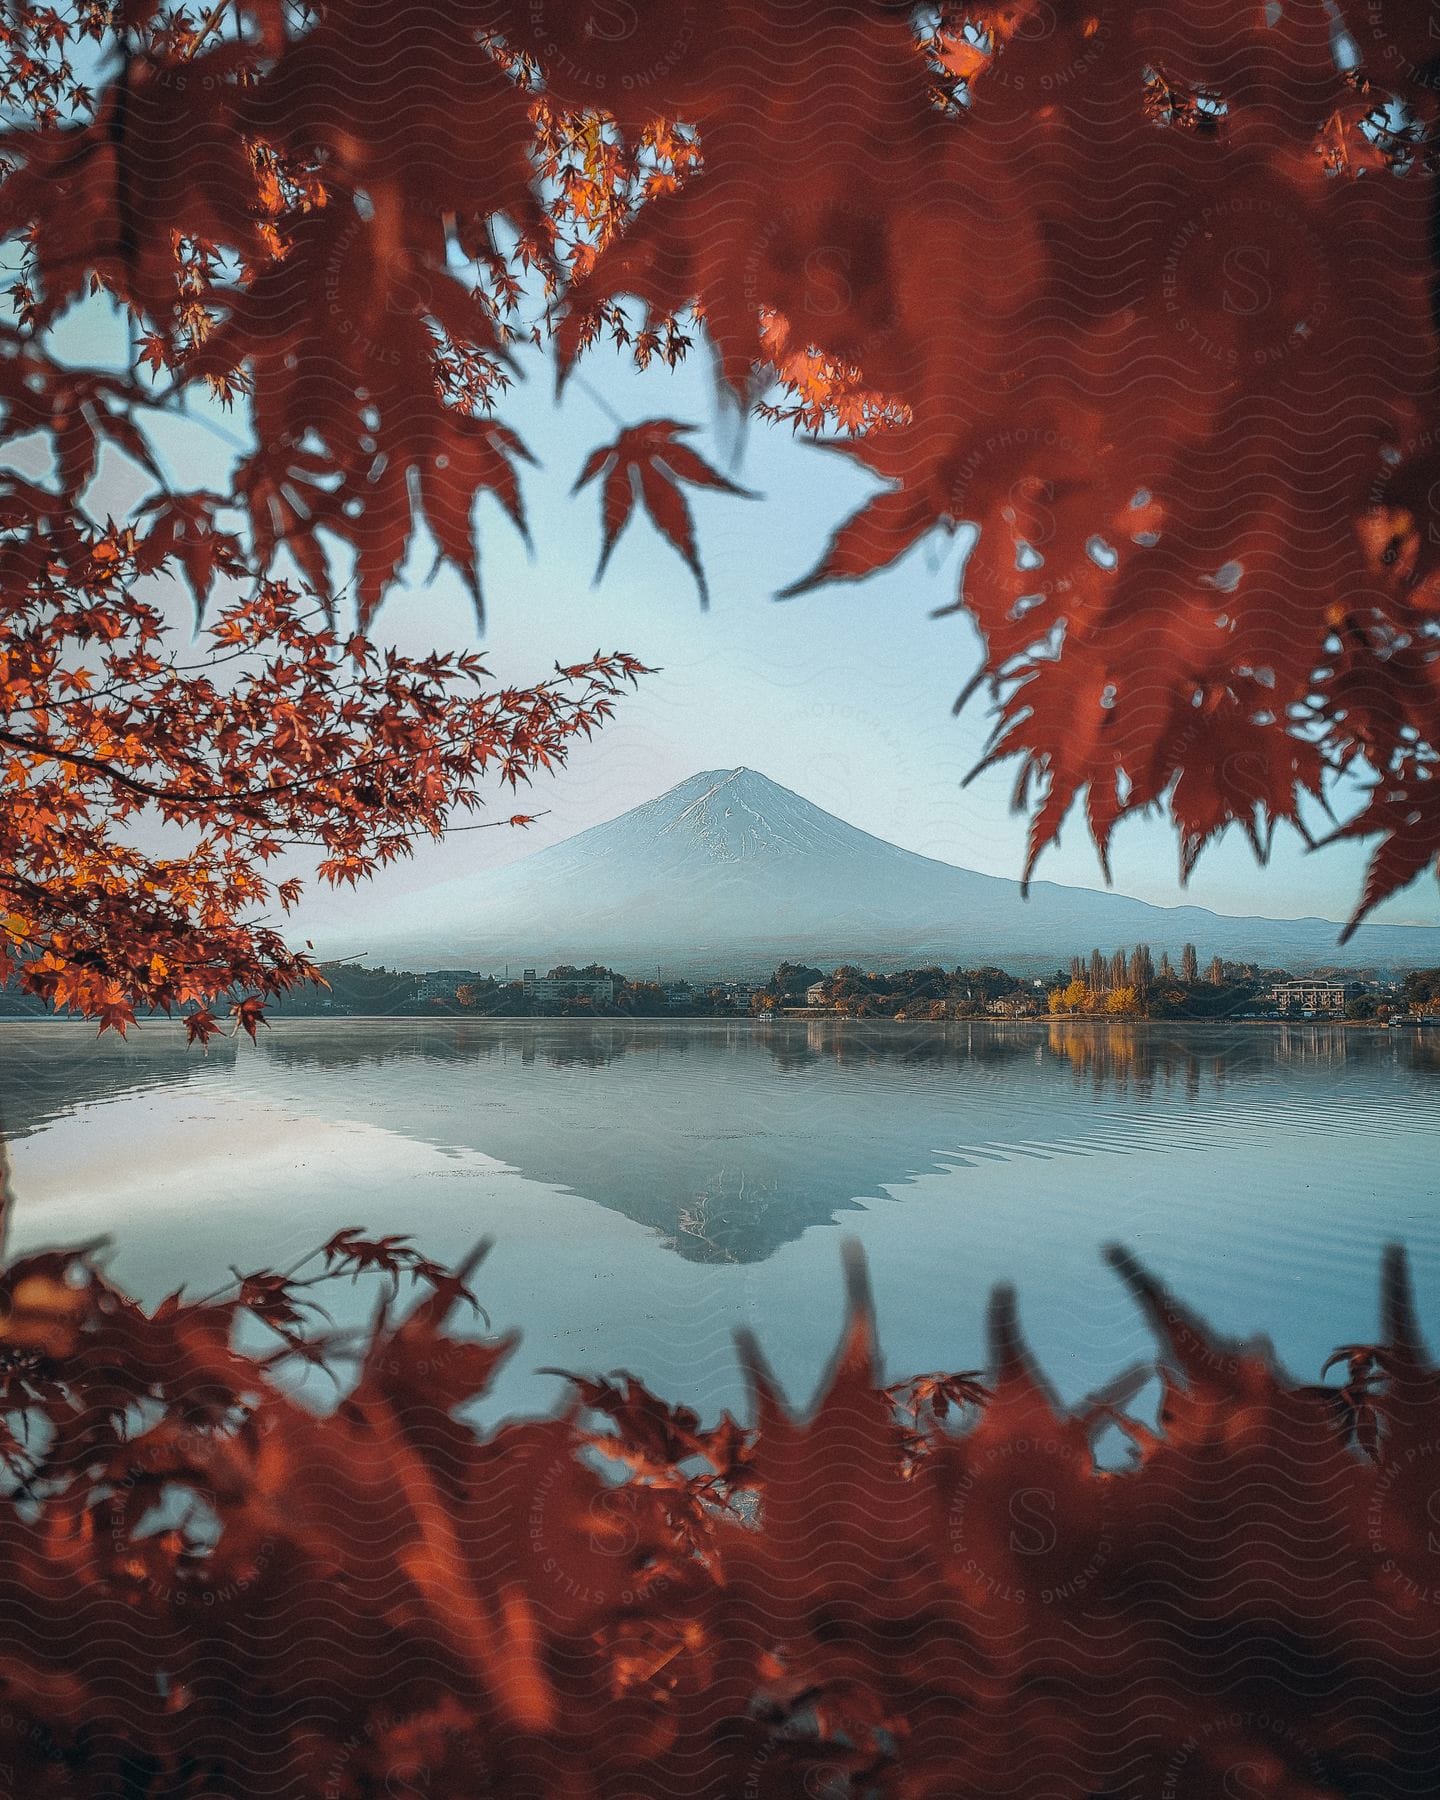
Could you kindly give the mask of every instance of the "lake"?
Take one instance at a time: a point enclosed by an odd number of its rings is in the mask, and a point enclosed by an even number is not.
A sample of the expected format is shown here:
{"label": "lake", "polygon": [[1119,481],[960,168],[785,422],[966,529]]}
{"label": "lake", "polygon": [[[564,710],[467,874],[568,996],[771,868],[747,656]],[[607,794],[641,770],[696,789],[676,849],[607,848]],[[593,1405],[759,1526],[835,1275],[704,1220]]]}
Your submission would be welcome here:
{"label": "lake", "polygon": [[[835,1339],[841,1312],[840,1240],[853,1234],[868,1253],[889,1374],[982,1366],[986,1296],[996,1281],[1014,1282],[1030,1340],[1063,1396],[1073,1400],[1153,1348],[1100,1251],[1121,1240],[1228,1333],[1267,1332],[1290,1370],[1311,1380],[1334,1345],[1375,1335],[1377,1256],[1387,1240],[1409,1245],[1427,1318],[1440,1302],[1440,1034],[1302,1025],[925,1025],[843,1022],[355,1021],[279,1023],[268,1033],[187,1053],[179,1027],[150,1021],[127,1042],[59,1023],[0,1023],[0,1110],[16,1197],[10,1251],[108,1236],[113,1275],[148,1301],[180,1285],[208,1292],[236,1269],[285,1266],[347,1224],[410,1233],[429,1254],[453,1260],[481,1235],[496,1240],[478,1289],[496,1327],[521,1326],[525,1341],[492,1402],[496,1412],[550,1405],[562,1390],[545,1365],[592,1371],[625,1367],[709,1415],[739,1400],[731,1333],[752,1325],[793,1396],[807,1398]],[[358,1317],[375,1296],[339,1288],[337,1317]]]}

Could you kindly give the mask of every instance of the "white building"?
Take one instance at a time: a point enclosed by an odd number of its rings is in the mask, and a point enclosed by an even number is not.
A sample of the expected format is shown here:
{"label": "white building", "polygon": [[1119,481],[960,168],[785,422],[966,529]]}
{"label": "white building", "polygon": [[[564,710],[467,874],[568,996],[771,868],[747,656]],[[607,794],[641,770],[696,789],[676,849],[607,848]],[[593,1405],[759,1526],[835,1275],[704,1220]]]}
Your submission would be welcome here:
{"label": "white building", "polygon": [[614,982],[612,977],[563,979],[547,977],[537,977],[536,970],[528,969],[523,972],[522,991],[525,996],[547,1001],[587,998],[593,1001],[611,1002],[614,997]]}
{"label": "white building", "polygon": [[1342,1014],[1347,1003],[1366,991],[1360,982],[1323,979],[1296,979],[1276,984],[1268,991],[1271,1004],[1282,1013]]}

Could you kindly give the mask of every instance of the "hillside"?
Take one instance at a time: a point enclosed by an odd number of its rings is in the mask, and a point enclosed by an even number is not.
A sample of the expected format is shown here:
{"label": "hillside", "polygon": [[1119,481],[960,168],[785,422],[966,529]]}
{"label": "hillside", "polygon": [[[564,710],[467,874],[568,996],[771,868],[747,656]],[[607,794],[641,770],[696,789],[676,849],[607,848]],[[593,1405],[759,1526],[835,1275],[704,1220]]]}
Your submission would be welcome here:
{"label": "hillside", "polygon": [[440,884],[416,894],[402,921],[378,924],[370,937],[372,956],[411,967],[459,966],[483,969],[597,960],[636,975],[659,967],[668,976],[767,972],[782,958],[798,956],[823,966],[846,960],[889,969],[921,961],[973,965],[993,961],[1021,973],[1048,973],[1077,950],[1149,942],[1156,956],[1192,940],[1203,954],[1300,968],[1339,961],[1390,967],[1440,964],[1440,928],[1364,926],[1342,953],[1333,920],[1231,917],[1197,907],[1161,908],[1120,895],[1037,881],[1022,902],[1017,883],[916,855],[858,829],[748,768],[699,773],[646,804],[481,878]]}

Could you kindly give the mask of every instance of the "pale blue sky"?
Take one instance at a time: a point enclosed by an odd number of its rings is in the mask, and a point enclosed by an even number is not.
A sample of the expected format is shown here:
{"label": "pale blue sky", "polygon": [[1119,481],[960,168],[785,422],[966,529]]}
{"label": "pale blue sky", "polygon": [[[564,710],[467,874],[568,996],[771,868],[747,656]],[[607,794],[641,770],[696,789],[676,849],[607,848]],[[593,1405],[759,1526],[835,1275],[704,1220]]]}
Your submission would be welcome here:
{"label": "pale blue sky", "polygon": [[[965,616],[929,617],[954,598],[965,540],[937,535],[887,572],[780,603],[772,595],[812,565],[833,526],[870,490],[870,480],[847,462],[772,427],[742,419],[717,395],[703,346],[680,370],[639,373],[607,346],[591,353],[557,407],[551,365],[537,353],[520,358],[525,377],[501,408],[543,465],[523,473],[535,552],[531,557],[493,500],[481,500],[482,571],[489,616],[483,646],[500,678],[527,680],[599,648],[628,650],[661,669],[621,704],[619,715],[555,780],[537,783],[525,805],[548,815],[526,833],[475,831],[429,846],[352,898],[317,897],[306,924],[355,922],[429,884],[506,862],[625,810],[700,770],[747,764],[864,829],[922,854],[1002,876],[1019,875],[1026,826],[1008,810],[1014,769],[1003,766],[961,789],[987,735],[983,699],[956,721],[950,707],[978,663],[978,642]],[[1269,869],[1260,869],[1238,833],[1208,851],[1186,891],[1179,886],[1173,837],[1163,822],[1135,820],[1120,828],[1112,853],[1116,889],[1162,905],[1187,899],[1225,912],[1345,917],[1360,884],[1365,850],[1345,845],[1308,855],[1293,833],[1279,835]],[[695,449],[762,497],[754,502],[689,489],[713,604],[702,614],[690,572],[637,509],[599,588],[591,586],[600,543],[598,490],[568,493],[589,450],[616,435],[607,407],[627,424],[661,416],[696,423]],[[472,644],[477,636],[468,598],[449,574],[427,584],[433,552],[427,543],[412,556],[405,588],[383,610],[375,634],[413,648]],[[181,484],[218,483],[245,419],[238,411],[209,428],[166,428],[166,453]],[[1078,813],[1037,871],[1048,880],[1101,888],[1104,880]],[[1390,922],[1440,923],[1440,891],[1428,875],[1375,915]],[[76,355],[95,357],[108,333],[90,308],[61,328]],[[116,509],[125,495],[113,476],[100,482],[96,501]]]}

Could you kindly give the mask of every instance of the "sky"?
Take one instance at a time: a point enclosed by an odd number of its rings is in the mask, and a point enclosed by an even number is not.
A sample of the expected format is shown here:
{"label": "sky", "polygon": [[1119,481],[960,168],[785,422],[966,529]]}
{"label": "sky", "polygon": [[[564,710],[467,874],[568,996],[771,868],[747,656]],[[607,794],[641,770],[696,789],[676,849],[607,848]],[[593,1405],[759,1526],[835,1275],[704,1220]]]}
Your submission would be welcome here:
{"label": "sky", "polygon": [[[593,741],[577,748],[561,774],[535,783],[518,805],[545,815],[527,830],[471,830],[428,845],[354,895],[315,891],[296,917],[303,930],[356,929],[432,885],[501,865],[623,812],[702,770],[749,766],[859,827],[917,853],[1017,881],[1024,859],[1025,821],[1009,810],[1015,765],[1003,765],[962,786],[989,734],[983,694],[957,720],[952,704],[979,664],[979,641],[966,615],[931,616],[954,600],[970,534],[935,535],[885,572],[781,602],[774,594],[814,564],[832,529],[873,490],[873,480],[844,458],[740,413],[718,390],[702,343],[676,373],[657,366],[643,375],[608,345],[591,350],[557,402],[553,364],[538,352],[520,354],[520,380],[499,407],[542,465],[523,472],[533,552],[488,495],[479,511],[486,629],[480,634],[468,594],[448,571],[431,582],[432,547],[420,543],[371,634],[409,650],[480,645],[497,679],[527,682],[599,650],[626,649],[654,668]],[[1111,849],[1115,890],[1161,905],[1189,901],[1224,913],[1346,918],[1360,887],[1367,849],[1349,844],[1309,853],[1295,833],[1281,832],[1264,869],[1237,832],[1213,845],[1182,889],[1172,829],[1155,818],[1123,823]],[[599,586],[593,580],[600,547],[599,485],[569,493],[588,453],[626,425],[659,416],[695,425],[689,443],[758,499],[688,489],[712,602],[703,612],[690,571],[637,507]],[[228,463],[245,438],[244,416],[200,405],[196,423],[163,427],[162,449],[180,485],[228,484]],[[1105,880],[1078,811],[1036,870],[1046,880],[1099,889]],[[62,343],[75,358],[107,360],[120,346],[108,321],[89,306],[61,324]],[[1440,889],[1427,876],[1376,912],[1376,922],[1440,924]],[[98,476],[91,506],[120,512],[132,484],[112,462]],[[497,793],[496,813],[509,814],[518,804]],[[1331,828],[1317,809],[1315,835]]]}

